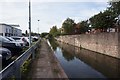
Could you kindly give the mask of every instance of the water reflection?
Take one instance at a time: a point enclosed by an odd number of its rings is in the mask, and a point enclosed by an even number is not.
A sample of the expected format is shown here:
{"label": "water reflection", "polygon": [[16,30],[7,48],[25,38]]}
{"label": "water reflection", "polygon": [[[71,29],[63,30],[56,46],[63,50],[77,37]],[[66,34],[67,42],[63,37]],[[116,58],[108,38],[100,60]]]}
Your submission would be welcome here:
{"label": "water reflection", "polygon": [[[62,50],[63,56],[67,61],[75,60],[74,59],[74,54],[72,54],[66,51],[67,50]],[[68,54],[69,54],[69,55],[68,56]]]}
{"label": "water reflection", "polygon": [[80,49],[80,48],[65,44],[59,42],[60,47],[62,47],[62,49],[67,50],[68,53],[72,54],[76,53],[75,54],[74,56],[79,59],[86,63],[92,67],[106,76],[110,78],[113,77],[111,78],[116,78],[120,77],[120,60],[114,58],[104,55],[98,53],[88,50],[84,49]]}
{"label": "water reflection", "polygon": [[49,41],[54,51],[55,50],[56,50],[58,45],[55,41],[55,39],[53,38],[51,38],[47,41]]}
{"label": "water reflection", "polygon": [[78,53],[76,52],[77,53],[76,56],[78,58],[86,63],[91,66],[95,69],[100,72],[104,75],[109,78],[116,78],[120,77],[120,60],[107,56],[97,53],[87,50],[83,49],[81,49],[81,51],[80,49]]}
{"label": "water reflection", "polygon": [[[55,49],[54,50],[56,51],[56,55],[60,61],[65,71],[70,78],[91,78],[89,77],[94,78],[106,78],[104,77],[113,78],[120,78],[120,60],[104,55],[88,50],[84,49],[80,49],[80,48],[69,45],[64,43],[58,42],[56,43],[58,43]],[[53,44],[57,44],[55,43],[53,42]]]}

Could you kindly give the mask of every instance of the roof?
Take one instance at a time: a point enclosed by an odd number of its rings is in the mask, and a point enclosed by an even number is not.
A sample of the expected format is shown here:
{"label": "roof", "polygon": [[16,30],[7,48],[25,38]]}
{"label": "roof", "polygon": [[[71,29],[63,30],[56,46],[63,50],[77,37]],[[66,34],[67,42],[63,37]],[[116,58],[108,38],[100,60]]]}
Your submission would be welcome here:
{"label": "roof", "polygon": [[20,25],[9,24],[10,26],[15,27],[20,27]]}
{"label": "roof", "polygon": [[0,23],[0,25],[3,25],[15,27],[20,27],[20,25],[10,24]]}
{"label": "roof", "polygon": [[0,23],[0,25],[1,25],[12,26],[4,23]]}
{"label": "roof", "polygon": [[21,29],[15,28],[17,27],[21,27],[19,25],[15,25],[11,24],[13,25],[10,24],[0,23],[0,25],[4,25],[9,26],[12,28],[22,31]]}

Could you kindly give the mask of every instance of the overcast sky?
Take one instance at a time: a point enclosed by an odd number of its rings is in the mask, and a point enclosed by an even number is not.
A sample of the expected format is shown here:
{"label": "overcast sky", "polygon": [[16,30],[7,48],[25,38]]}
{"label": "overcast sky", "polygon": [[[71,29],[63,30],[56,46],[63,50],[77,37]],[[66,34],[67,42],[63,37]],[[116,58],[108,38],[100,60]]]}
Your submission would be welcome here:
{"label": "overcast sky", "polygon": [[[39,28],[39,32],[49,32],[50,28],[55,25],[57,25],[59,29],[59,26],[60,28],[62,24],[65,19],[68,18],[68,17],[74,19],[76,23],[82,21],[80,20],[84,20],[88,19],[95,14],[99,13],[100,11],[104,11],[107,7],[108,5],[107,0],[98,0],[100,1],[93,0],[89,1],[89,0],[56,0],[33,0],[32,3],[32,31],[34,32],[38,32],[38,26]],[[26,29],[27,31],[28,29],[28,0],[0,0],[0,23],[13,24],[19,24],[20,26],[20,30],[21,28],[24,33]],[[40,20],[39,22],[37,21]]]}

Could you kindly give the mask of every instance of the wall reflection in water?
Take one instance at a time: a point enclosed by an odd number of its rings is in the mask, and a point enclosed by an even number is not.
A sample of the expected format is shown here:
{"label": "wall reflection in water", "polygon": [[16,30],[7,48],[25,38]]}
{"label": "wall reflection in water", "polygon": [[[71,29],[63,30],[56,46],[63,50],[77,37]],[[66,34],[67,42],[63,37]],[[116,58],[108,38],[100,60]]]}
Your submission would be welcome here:
{"label": "wall reflection in water", "polygon": [[62,50],[62,54],[63,56],[67,61],[74,60],[75,57],[80,60],[82,61],[96,70],[101,73],[105,76],[109,78],[120,78],[120,60],[118,59],[113,58],[105,55],[94,52],[89,50],[83,49],[69,45],[64,43],[58,42],[56,42],[60,45],[59,46]]}

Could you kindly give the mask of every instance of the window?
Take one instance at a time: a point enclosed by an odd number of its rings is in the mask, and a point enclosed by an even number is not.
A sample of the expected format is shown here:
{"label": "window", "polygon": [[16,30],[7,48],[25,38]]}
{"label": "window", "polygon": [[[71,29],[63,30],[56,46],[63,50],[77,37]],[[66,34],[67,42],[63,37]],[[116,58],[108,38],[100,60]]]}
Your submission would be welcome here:
{"label": "window", "polygon": [[6,27],[6,33],[8,33],[8,29]]}
{"label": "window", "polygon": [[0,33],[1,36],[3,36],[3,33]]}
{"label": "window", "polygon": [[5,36],[7,36],[7,33],[5,33]]}

